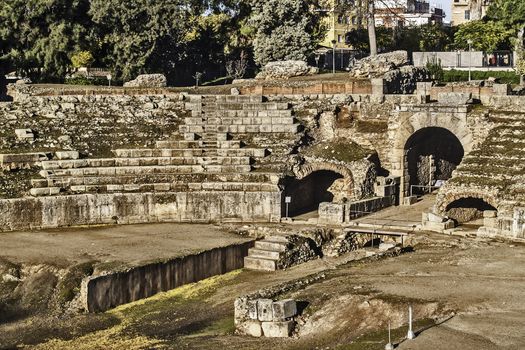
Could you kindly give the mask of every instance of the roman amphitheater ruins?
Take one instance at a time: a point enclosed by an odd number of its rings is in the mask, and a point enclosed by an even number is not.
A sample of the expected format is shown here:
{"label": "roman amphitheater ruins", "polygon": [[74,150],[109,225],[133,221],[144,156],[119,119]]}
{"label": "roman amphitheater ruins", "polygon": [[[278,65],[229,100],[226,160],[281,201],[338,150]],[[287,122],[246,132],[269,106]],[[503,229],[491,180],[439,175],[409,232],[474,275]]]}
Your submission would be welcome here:
{"label": "roman amphitheater ruins", "polygon": [[[229,87],[187,89],[160,87],[92,88],[14,84],[8,86],[9,101],[0,103],[0,167],[0,230],[6,236],[12,232],[58,232],[79,227],[111,227],[123,225],[176,223],[180,225],[233,227],[246,234],[222,250],[207,250],[194,256],[196,265],[180,267],[181,261],[150,259],[145,263],[112,273],[88,274],[72,297],[86,311],[99,312],[209,277],[241,268],[270,271],[287,268],[322,256],[337,256],[376,241],[374,235],[389,238],[379,242],[387,254],[421,230],[451,235],[468,231],[468,235],[501,239],[525,238],[525,173],[523,164],[525,99],[508,85],[490,81],[434,85],[425,73],[411,67],[397,68],[378,78],[364,78],[358,70],[353,78],[323,80],[306,76],[283,80],[261,79],[237,82]],[[282,323],[301,312],[291,300],[279,301],[268,292],[249,296],[236,295],[236,320],[239,332],[253,335],[290,333],[293,329]],[[409,225],[403,223],[404,218],[365,220],[398,207],[418,219]],[[4,281],[10,278],[19,282],[21,277],[4,269]],[[273,308],[273,318],[262,319],[261,312]],[[318,238],[330,230],[340,233],[330,238]],[[317,232],[318,241],[300,232]],[[186,275],[189,268],[195,276]]]}

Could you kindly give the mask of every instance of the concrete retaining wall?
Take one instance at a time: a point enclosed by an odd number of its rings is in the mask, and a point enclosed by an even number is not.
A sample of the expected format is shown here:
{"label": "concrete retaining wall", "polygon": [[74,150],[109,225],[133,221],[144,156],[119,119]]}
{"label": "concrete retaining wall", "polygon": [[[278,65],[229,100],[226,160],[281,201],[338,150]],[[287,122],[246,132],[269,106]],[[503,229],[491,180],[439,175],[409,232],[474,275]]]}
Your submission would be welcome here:
{"label": "concrete retaining wall", "polygon": [[102,312],[120,305],[146,298],[161,292],[167,291],[187,284],[196,282],[217,275],[223,274],[243,267],[243,258],[248,255],[248,249],[254,245],[252,241],[213,249],[198,254],[186,256],[162,263],[156,263],[134,268],[124,272],[119,272],[97,277],[92,277],[83,282],[83,303],[86,310],[90,312]]}
{"label": "concrete retaining wall", "polygon": [[277,222],[280,218],[281,192],[216,192],[200,191],[198,192],[156,193],[109,194],[94,194],[31,198],[9,199],[0,201],[0,231],[53,228],[83,225],[151,223],[162,222],[185,222],[204,223],[221,221],[244,222]]}

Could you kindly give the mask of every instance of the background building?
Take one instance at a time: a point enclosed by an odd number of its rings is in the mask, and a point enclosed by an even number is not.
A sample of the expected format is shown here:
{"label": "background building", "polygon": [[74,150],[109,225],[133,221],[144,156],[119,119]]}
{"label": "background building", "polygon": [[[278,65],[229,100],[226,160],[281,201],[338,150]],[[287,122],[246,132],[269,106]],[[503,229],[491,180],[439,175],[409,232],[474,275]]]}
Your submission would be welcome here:
{"label": "background building", "polygon": [[350,48],[345,41],[346,34],[353,29],[361,28],[366,25],[366,16],[367,0],[330,0],[325,11],[328,13],[325,19],[327,27],[327,33],[325,39],[320,44],[325,47],[332,47],[332,41],[336,40],[336,48]]}
{"label": "background building", "polygon": [[430,3],[425,0],[386,0],[384,1],[380,1],[376,6],[376,11],[375,18],[376,26],[384,26],[390,28],[406,26],[418,26],[430,24],[437,24],[442,25],[446,14],[441,7],[431,6]]}
{"label": "background building", "polygon": [[492,1],[493,0],[453,0],[452,5],[452,18],[451,25],[456,26],[467,22],[473,20],[478,20],[484,17],[488,8]]}

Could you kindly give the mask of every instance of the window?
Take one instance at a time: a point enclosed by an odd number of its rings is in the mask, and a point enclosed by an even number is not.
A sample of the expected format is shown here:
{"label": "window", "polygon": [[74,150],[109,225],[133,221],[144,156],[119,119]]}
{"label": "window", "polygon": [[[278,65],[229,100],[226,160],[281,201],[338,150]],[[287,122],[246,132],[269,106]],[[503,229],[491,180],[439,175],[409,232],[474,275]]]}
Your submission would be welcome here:
{"label": "window", "polygon": [[465,10],[464,16],[465,20],[470,20],[471,16],[470,15],[470,10]]}
{"label": "window", "polygon": [[338,35],[338,43],[342,43],[342,35]]}

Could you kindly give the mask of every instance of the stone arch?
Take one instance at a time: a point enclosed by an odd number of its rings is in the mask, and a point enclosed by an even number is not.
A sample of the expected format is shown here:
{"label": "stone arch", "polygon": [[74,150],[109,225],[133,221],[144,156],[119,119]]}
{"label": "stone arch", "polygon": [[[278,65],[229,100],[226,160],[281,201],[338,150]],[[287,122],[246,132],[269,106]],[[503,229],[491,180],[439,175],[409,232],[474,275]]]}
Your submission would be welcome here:
{"label": "stone arch", "polygon": [[286,196],[292,197],[292,202],[289,206],[290,215],[294,216],[317,210],[320,203],[325,202],[339,202],[345,199],[349,199],[353,196],[354,186],[353,174],[348,168],[343,165],[326,162],[317,162],[313,163],[307,163],[294,170],[295,176],[284,178],[282,184],[284,188],[283,201]]}
{"label": "stone arch", "polygon": [[354,182],[352,173],[349,168],[344,165],[326,162],[316,162],[314,163],[307,163],[301,166],[295,173],[296,178],[300,180],[313,173],[317,171],[331,171],[339,174],[344,177],[346,181],[353,183]]}
{"label": "stone arch", "polygon": [[464,154],[468,154],[473,148],[473,136],[471,131],[467,124],[466,117],[466,113],[454,113],[453,111],[431,112],[430,107],[426,110],[411,114],[401,122],[395,133],[394,139],[393,148],[390,158],[392,174],[401,177],[401,186],[400,191],[403,196],[409,196],[409,191],[408,176],[407,151],[405,147],[410,138],[417,132],[426,128],[440,128],[448,130],[451,133],[459,140],[464,150]]}
{"label": "stone arch", "polygon": [[499,210],[499,204],[497,199],[495,195],[491,193],[486,191],[476,190],[469,190],[467,191],[459,191],[461,192],[452,191],[442,194],[439,196],[435,206],[437,212],[444,215],[446,214],[448,208],[455,203],[468,198],[474,199],[478,199],[486,203],[492,207],[496,210]]}

